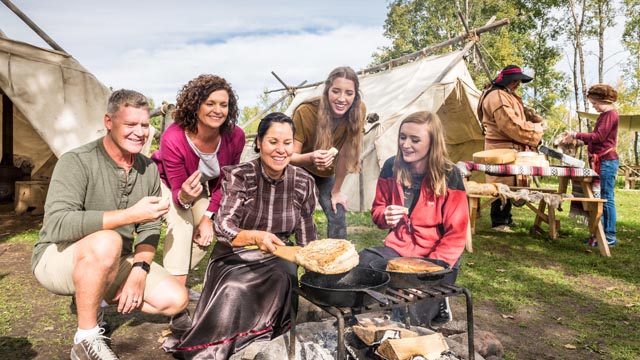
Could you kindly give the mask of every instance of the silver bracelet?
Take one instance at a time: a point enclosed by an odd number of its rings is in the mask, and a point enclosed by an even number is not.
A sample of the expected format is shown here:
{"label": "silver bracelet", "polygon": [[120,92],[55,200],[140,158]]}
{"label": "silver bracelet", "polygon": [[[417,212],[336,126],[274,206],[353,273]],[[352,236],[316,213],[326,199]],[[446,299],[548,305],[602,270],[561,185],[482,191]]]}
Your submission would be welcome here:
{"label": "silver bracelet", "polygon": [[180,194],[181,191],[180,191],[177,196],[179,204],[185,209],[189,209],[190,208],[192,204],[190,203],[185,204],[182,200]]}

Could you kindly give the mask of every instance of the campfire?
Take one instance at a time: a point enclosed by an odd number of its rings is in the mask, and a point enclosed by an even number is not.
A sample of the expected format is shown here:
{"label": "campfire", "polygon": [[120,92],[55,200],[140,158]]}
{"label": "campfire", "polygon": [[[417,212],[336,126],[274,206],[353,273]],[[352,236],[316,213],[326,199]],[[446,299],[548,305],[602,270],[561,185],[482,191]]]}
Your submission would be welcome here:
{"label": "campfire", "polygon": [[[413,360],[430,359],[446,360],[461,359],[469,359],[465,336],[466,322],[459,319],[438,329],[414,326],[407,329],[402,322],[392,321],[389,313],[367,313],[350,318],[344,330],[344,348],[343,359],[354,360],[411,359],[406,355],[414,349],[430,349],[426,353],[438,357],[414,357]],[[295,329],[296,347],[294,360],[331,360],[339,358],[337,351],[338,343],[337,321],[332,318],[317,319],[319,315],[323,315],[321,310],[312,304],[302,301],[298,321],[305,321],[309,318],[314,320],[297,324]],[[236,354],[231,360],[268,359],[281,360],[289,358],[290,332],[270,342],[254,343],[242,354]],[[416,344],[398,344],[393,338],[398,336],[402,339],[415,339],[408,341]],[[386,341],[393,350],[389,352],[390,347],[380,353],[380,345]],[[364,341],[357,335],[358,331],[365,337]],[[434,349],[443,349],[436,355]],[[393,357],[393,352],[398,356]],[[477,359],[483,359],[477,355]]]}
{"label": "campfire", "polygon": [[[397,274],[392,278],[388,272],[372,269],[356,268],[346,274],[326,275],[307,273],[300,279],[300,288],[293,289],[300,302],[297,315],[288,333],[268,343],[255,342],[242,353],[235,354],[231,360],[271,359],[322,360],[328,359],[349,360],[357,359],[426,360],[479,359],[491,355],[501,358],[503,351],[500,342],[490,332],[476,331],[482,340],[477,348],[474,342],[473,310],[470,293],[466,288],[443,283],[438,279],[449,271],[446,263],[441,273],[424,277],[420,275],[403,276]],[[463,294],[466,304],[466,319],[458,312],[457,320],[435,328],[430,325],[411,326],[407,310],[411,305],[426,301],[439,301],[446,298],[452,299]],[[474,353],[476,349],[482,354]]]}

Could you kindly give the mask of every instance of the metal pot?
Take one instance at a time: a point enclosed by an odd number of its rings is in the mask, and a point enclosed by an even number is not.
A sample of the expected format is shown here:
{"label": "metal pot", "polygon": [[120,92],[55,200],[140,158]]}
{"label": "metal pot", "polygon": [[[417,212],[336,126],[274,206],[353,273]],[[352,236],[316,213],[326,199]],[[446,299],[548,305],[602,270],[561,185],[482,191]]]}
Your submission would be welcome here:
{"label": "metal pot", "polygon": [[388,300],[383,294],[390,280],[389,274],[376,270],[356,267],[346,273],[330,275],[308,272],[303,275],[300,280],[301,287],[305,292],[309,300],[322,305],[338,307],[358,307],[368,305],[377,301],[384,305],[388,305]]}
{"label": "metal pot", "polygon": [[[415,289],[426,289],[440,284],[444,279],[444,277],[452,271],[449,264],[445,261],[436,259],[424,259],[446,268],[443,270],[432,272],[422,272],[410,273],[390,271],[386,271],[387,262],[391,259],[380,259],[372,262],[368,265],[373,269],[386,272],[390,275],[389,287],[399,289],[406,289],[410,288]],[[415,258],[419,260],[423,258]]]}

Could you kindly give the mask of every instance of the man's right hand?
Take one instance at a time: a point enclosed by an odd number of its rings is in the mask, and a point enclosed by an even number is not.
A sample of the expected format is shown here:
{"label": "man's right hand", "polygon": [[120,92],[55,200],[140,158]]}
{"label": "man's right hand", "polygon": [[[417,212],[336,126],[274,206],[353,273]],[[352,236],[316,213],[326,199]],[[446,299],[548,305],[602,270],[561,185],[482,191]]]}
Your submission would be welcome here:
{"label": "man's right hand", "polygon": [[159,197],[148,196],[143,198],[130,208],[128,210],[130,218],[136,220],[131,223],[144,223],[157,220],[168,212],[170,205],[170,200]]}

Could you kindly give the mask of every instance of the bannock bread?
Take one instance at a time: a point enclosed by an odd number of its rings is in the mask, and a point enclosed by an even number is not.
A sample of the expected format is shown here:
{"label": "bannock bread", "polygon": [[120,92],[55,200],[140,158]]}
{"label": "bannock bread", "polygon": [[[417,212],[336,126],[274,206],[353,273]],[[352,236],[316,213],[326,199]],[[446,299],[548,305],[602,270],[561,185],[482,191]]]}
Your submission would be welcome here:
{"label": "bannock bread", "polygon": [[446,268],[424,259],[408,258],[401,257],[399,258],[392,259],[387,262],[386,270],[392,272],[414,273],[429,272],[433,272],[443,270]]}
{"label": "bannock bread", "polygon": [[359,264],[359,256],[353,244],[347,240],[341,239],[323,239],[313,241],[298,251],[295,255],[295,259],[298,264],[311,271],[326,274],[337,274],[347,272]]}

